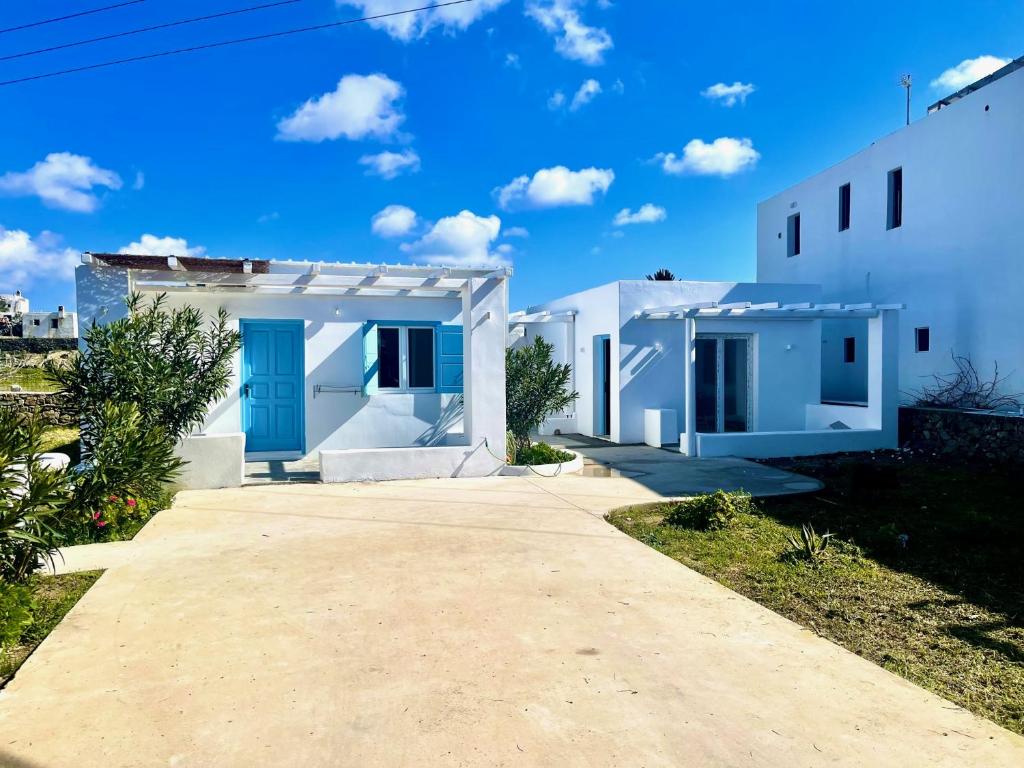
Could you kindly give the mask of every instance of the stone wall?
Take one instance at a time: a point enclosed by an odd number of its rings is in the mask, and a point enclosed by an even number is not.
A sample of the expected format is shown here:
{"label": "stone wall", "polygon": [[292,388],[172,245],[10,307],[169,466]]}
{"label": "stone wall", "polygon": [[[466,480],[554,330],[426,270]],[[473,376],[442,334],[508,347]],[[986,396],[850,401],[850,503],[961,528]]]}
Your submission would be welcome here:
{"label": "stone wall", "polygon": [[899,410],[899,431],[900,445],[916,452],[948,457],[961,457],[965,460],[1024,463],[1024,417],[998,415],[939,409],[907,407]]}
{"label": "stone wall", "polygon": [[21,412],[36,412],[48,425],[69,427],[78,426],[78,415],[70,406],[65,395],[57,393],[8,392],[0,392],[0,408],[7,407],[12,407]]}
{"label": "stone wall", "polygon": [[0,352],[11,353],[24,353],[43,354],[60,351],[72,351],[78,349],[78,338],[32,338],[10,337],[0,337]]}

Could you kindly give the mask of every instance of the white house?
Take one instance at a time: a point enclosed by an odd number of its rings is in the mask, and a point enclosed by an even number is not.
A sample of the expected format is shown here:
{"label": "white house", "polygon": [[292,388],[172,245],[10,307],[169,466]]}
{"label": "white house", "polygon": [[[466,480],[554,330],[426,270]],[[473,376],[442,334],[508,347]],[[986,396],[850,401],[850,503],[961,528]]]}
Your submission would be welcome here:
{"label": "white house", "polygon": [[[991,375],[994,363],[1007,375],[1006,392],[1024,392],[1024,328],[1016,310],[1024,280],[1024,229],[1020,207],[1024,196],[1024,57],[975,84],[932,105],[927,116],[873,143],[870,147],[759,204],[757,220],[757,276],[759,281],[820,283],[823,302],[902,302],[908,306],[901,319],[900,389],[909,394],[952,368],[951,352],[969,356],[983,376]],[[864,401],[867,389],[864,323],[852,329],[824,323],[822,395],[829,401]]]}
{"label": "white house", "polygon": [[23,295],[19,290],[12,294],[0,294],[0,316],[14,317],[28,312],[30,304],[28,298]]}
{"label": "white house", "polygon": [[212,407],[201,434],[187,441],[182,450],[192,461],[188,483],[194,487],[239,484],[244,460],[293,459],[319,454],[323,481],[486,475],[498,470],[505,443],[505,353],[508,269],[479,269],[86,254],[76,272],[78,311],[85,324],[109,322],[125,315],[124,297],[134,290],[149,296],[166,292],[171,306],[193,305],[211,316],[222,306],[243,336],[229,395]]}
{"label": "white house", "polygon": [[[510,344],[527,345],[538,334],[554,345],[556,361],[572,363],[575,390],[580,394],[573,411],[549,419],[542,431],[576,432],[620,443],[679,444],[681,452],[694,456],[772,457],[897,447],[897,413],[898,305],[821,303],[819,286],[790,284],[665,281],[618,281],[514,313],[510,319]],[[868,387],[864,404],[828,404],[821,401],[821,327],[826,321],[867,325],[866,360]]]}
{"label": "white house", "polygon": [[22,336],[26,338],[60,338],[73,339],[78,337],[78,324],[77,313],[66,311],[63,306],[59,306],[56,312],[26,312],[22,317]]}

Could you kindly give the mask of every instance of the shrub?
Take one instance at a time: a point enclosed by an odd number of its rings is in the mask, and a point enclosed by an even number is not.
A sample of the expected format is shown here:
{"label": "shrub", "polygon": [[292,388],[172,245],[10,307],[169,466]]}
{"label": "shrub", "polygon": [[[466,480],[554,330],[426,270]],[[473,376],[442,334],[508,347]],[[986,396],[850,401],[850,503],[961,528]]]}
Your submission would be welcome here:
{"label": "shrub", "polygon": [[[163,293],[145,305],[140,294],[134,294],[127,299],[128,316],[104,325],[93,324],[84,334],[85,352],[65,365],[46,363],[46,371],[70,397],[86,424],[99,423],[106,402],[136,404],[144,430],[159,428],[171,442],[177,442],[203,423],[210,404],[226,395],[231,375],[233,357],[240,347],[240,333],[229,328],[227,313],[220,309],[211,324],[201,311],[191,306],[168,310]],[[88,450],[99,431],[83,431],[83,442]]]}
{"label": "shrub", "polygon": [[666,515],[663,522],[668,525],[690,528],[698,530],[719,530],[731,526],[740,514],[755,514],[757,509],[750,495],[743,492],[727,492],[719,490],[711,494],[701,495],[676,503]]}
{"label": "shrub", "polygon": [[517,454],[511,462],[518,466],[531,466],[569,462],[575,458],[573,454],[553,447],[545,443],[535,443],[523,448],[517,449]]}
{"label": "shrub", "polygon": [[528,447],[530,443],[529,435],[531,431],[537,429],[548,416],[566,409],[578,398],[578,393],[568,390],[572,367],[568,364],[555,364],[552,359],[553,345],[538,336],[531,345],[516,349],[506,349],[506,391],[507,425],[520,449]]}
{"label": "shrub", "polygon": [[149,516],[166,505],[166,486],[174,480],[184,463],[174,452],[174,445],[161,427],[147,427],[137,407],[131,403],[106,402],[100,409],[95,421],[83,426],[84,461],[75,481],[69,512],[62,522],[65,533],[75,541],[116,539],[131,535]]}
{"label": "shrub", "polygon": [[67,502],[69,488],[67,471],[43,467],[41,457],[44,428],[37,419],[25,417],[8,408],[0,410],[0,579],[9,583],[22,582],[44,562],[50,563],[61,539],[56,523]]}
{"label": "shrub", "polygon": [[33,602],[30,588],[24,585],[0,583],[0,649],[8,647],[19,642],[24,632],[33,622]]}

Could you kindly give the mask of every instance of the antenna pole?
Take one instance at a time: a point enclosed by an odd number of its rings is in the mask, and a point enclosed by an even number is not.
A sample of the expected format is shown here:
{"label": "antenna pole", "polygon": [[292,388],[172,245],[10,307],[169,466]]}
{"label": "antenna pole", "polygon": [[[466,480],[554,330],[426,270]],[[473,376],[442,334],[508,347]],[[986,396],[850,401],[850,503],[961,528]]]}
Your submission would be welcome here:
{"label": "antenna pole", "polygon": [[900,85],[906,89],[906,125],[910,124],[912,77],[910,74],[906,74],[900,77]]}

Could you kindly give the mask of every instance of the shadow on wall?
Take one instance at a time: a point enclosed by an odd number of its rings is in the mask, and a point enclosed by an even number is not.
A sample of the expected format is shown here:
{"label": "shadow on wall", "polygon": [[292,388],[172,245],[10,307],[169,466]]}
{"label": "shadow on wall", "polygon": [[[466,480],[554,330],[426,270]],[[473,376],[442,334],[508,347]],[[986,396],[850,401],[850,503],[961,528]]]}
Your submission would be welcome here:
{"label": "shadow on wall", "polygon": [[[314,398],[313,387],[318,384],[345,387],[361,386],[363,382],[363,368],[362,335],[358,331],[345,337],[341,345],[334,347],[313,370],[307,370],[305,386],[306,392],[306,451],[313,451],[337,432],[343,429],[347,423],[369,404],[369,400],[360,393],[323,393]],[[313,341],[326,327],[325,323],[317,321],[310,324],[306,329],[307,355]]]}
{"label": "shadow on wall", "polygon": [[[462,395],[453,395],[448,403],[442,405],[437,421],[416,438],[415,445],[432,446],[444,444],[447,435],[456,425],[461,423],[464,416],[464,401]],[[417,399],[414,410],[419,411],[419,400]]]}

